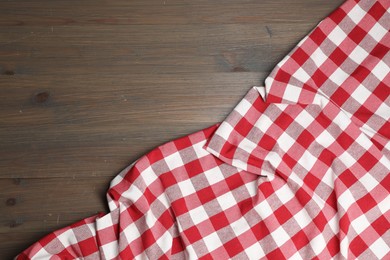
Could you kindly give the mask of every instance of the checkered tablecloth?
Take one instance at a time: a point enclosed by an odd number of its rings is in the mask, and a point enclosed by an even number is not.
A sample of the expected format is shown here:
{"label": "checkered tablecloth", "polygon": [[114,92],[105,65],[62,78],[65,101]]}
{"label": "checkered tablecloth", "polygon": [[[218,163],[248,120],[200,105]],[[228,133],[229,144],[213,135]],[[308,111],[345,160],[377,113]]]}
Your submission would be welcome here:
{"label": "checkered tablecloth", "polygon": [[85,219],[48,235],[20,254],[17,259],[260,259],[390,259],[390,59],[390,1],[349,0],[320,23],[275,68],[265,82],[265,87],[253,87],[223,122],[155,148],[122,171],[112,182],[107,195],[110,212]]}

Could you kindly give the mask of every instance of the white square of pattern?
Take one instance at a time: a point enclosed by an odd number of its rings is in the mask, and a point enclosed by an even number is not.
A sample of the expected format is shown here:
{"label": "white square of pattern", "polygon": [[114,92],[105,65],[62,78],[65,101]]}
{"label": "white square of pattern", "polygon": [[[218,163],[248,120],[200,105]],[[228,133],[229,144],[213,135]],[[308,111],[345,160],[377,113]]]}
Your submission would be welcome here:
{"label": "white square of pattern", "polygon": [[209,218],[209,217],[206,211],[203,206],[200,206],[196,208],[189,211],[189,213],[194,224],[196,225],[200,223]]}
{"label": "white square of pattern", "polygon": [[252,104],[250,102],[245,99],[243,99],[236,107],[235,109],[240,115],[245,116],[245,115],[252,106]]}
{"label": "white square of pattern", "polygon": [[45,259],[49,256],[53,254],[51,253],[48,252],[48,250],[47,252],[43,246],[35,255],[34,253],[34,258],[39,259]]}
{"label": "white square of pattern", "polygon": [[123,233],[125,236],[128,243],[130,244],[130,243],[138,238],[139,238],[140,234],[138,229],[135,223],[131,223],[130,225],[126,227],[123,231]]}
{"label": "white square of pattern", "polygon": [[337,174],[333,171],[332,167],[329,167],[324,175],[321,179],[322,183],[323,183],[327,184],[332,190],[334,187],[334,176]]}
{"label": "white square of pattern", "polygon": [[358,87],[351,95],[355,101],[356,100],[359,104],[364,104],[364,103],[372,94],[372,92],[368,90],[365,86],[361,85],[358,86]]}
{"label": "white square of pattern", "polygon": [[236,221],[231,224],[231,228],[232,228],[234,232],[237,237],[249,230],[250,228],[248,224],[248,223],[244,217],[241,217]]}
{"label": "white square of pattern", "polygon": [[[90,230],[87,231],[89,231],[91,235],[95,236],[96,234],[96,224],[94,223],[89,223],[85,226]],[[87,233],[86,231],[82,232],[84,233],[83,235],[79,235],[78,239],[86,239],[90,237],[90,235],[85,233]],[[78,230],[78,227],[72,229],[75,231]]]}
{"label": "white square of pattern", "polygon": [[191,194],[195,193],[195,189],[190,179],[187,179],[187,180],[179,182],[178,185],[182,193],[183,197],[185,197]]}
{"label": "white square of pattern", "polygon": [[293,74],[293,77],[299,80],[300,81],[305,83],[306,82],[311,79],[310,78],[310,77],[306,71],[301,67]]}
{"label": "white square of pattern", "polygon": [[271,234],[276,244],[280,247],[287,241],[291,239],[287,232],[286,232],[282,226],[280,226],[280,227],[273,231]]}
{"label": "white square of pattern", "polygon": [[375,23],[375,24],[371,29],[369,32],[369,35],[374,38],[376,42],[380,42],[383,37],[388,33],[388,30],[387,30],[380,25],[380,23]]}
{"label": "white square of pattern", "polygon": [[378,186],[379,182],[373,177],[372,177],[370,173],[366,173],[364,176],[359,179],[359,182],[366,188],[368,192],[372,191],[374,188]]}
{"label": "white square of pattern", "polygon": [[371,138],[376,134],[376,130],[374,130],[370,127],[371,126],[365,123],[363,123],[362,125],[361,123],[360,129],[370,138]]}
{"label": "white square of pattern", "polygon": [[198,255],[195,250],[193,245],[189,244],[187,244],[185,250],[186,248],[186,254],[187,252],[188,259],[198,259],[199,256]]}
{"label": "white square of pattern", "polygon": [[310,152],[306,150],[299,160],[298,161],[299,164],[308,171],[310,171],[314,165],[318,160],[317,158],[313,156]]}
{"label": "white square of pattern", "polygon": [[279,165],[282,161],[282,159],[280,155],[276,152],[271,151],[269,152],[268,153],[265,158],[265,161],[268,161],[272,163],[272,165]]}
{"label": "white square of pattern", "polygon": [[285,204],[292,199],[295,195],[287,185],[282,186],[282,187],[275,191],[275,193],[277,197],[281,202],[283,204]]}
{"label": "white square of pattern", "polygon": [[245,138],[239,143],[239,147],[245,151],[249,153],[252,153],[254,149],[257,149],[255,148],[259,146],[258,145],[250,140],[246,138]]}
{"label": "white square of pattern", "polygon": [[362,215],[352,221],[351,223],[351,227],[352,225],[354,231],[358,234],[361,234],[365,229],[371,225],[369,221],[367,220],[366,215]]}
{"label": "white square of pattern", "polygon": [[102,217],[97,219],[96,222],[97,228],[100,230],[104,229],[108,227],[112,227],[113,225],[112,219],[112,215],[110,214],[108,214]]}
{"label": "white square of pattern", "polygon": [[157,197],[157,200],[166,207],[168,208],[170,207],[170,203],[168,201],[167,194],[165,193],[161,193],[161,195]]}
{"label": "white square of pattern", "polygon": [[356,24],[358,24],[363,17],[364,17],[366,13],[363,9],[362,10],[358,4],[354,6],[348,13],[349,18]]}
{"label": "white square of pattern", "polygon": [[350,168],[352,166],[356,163],[356,159],[351,156],[348,152],[343,152],[339,157],[340,160],[346,168]]}
{"label": "white square of pattern", "polygon": [[[350,117],[349,118],[346,114],[346,111],[342,110],[343,111],[339,111],[337,115],[333,118],[333,122],[339,126],[342,131],[343,129],[343,131],[349,126],[351,122]],[[351,116],[350,114],[349,116]]]}
{"label": "white square of pattern", "polygon": [[252,197],[257,194],[258,188],[258,181],[256,180],[245,184],[245,186],[250,196]]}
{"label": "white square of pattern", "polygon": [[251,246],[247,248],[246,248],[244,252],[245,252],[249,259],[251,259],[255,256],[257,256],[259,258],[263,257],[265,255],[263,250],[261,246],[260,247],[260,243],[256,242]]}
{"label": "white square of pattern", "polygon": [[316,139],[318,143],[322,145],[322,146],[326,148],[335,143],[335,138],[326,130],[324,130]]}
{"label": "white square of pattern", "polygon": [[313,53],[311,56],[311,58],[317,67],[320,67],[328,58],[323,52],[320,48],[317,48]]}
{"label": "white square of pattern", "polygon": [[288,84],[283,95],[283,99],[289,100],[289,101],[293,102],[297,102],[299,99],[300,94],[302,89],[290,84]]}
{"label": "white square of pattern", "polygon": [[355,63],[360,64],[361,64],[364,59],[369,55],[363,48],[358,45],[354,49],[349,56],[349,58],[355,62]]}
{"label": "white square of pattern", "polygon": [[230,124],[225,121],[220,125],[220,126],[217,132],[217,134],[225,140],[228,140],[230,135],[234,129]]}
{"label": "white square of pattern", "polygon": [[340,86],[349,76],[349,74],[345,73],[341,68],[337,68],[333,74],[328,78],[337,85]]}
{"label": "white square of pattern", "polygon": [[115,259],[117,258],[119,253],[118,250],[119,248],[117,240],[112,242],[108,243],[100,246],[102,252],[105,258],[103,259]]}
{"label": "white square of pattern", "polygon": [[377,65],[376,65],[372,71],[372,74],[376,77],[381,81],[389,74],[390,70],[387,64],[382,61],[379,61]]}
{"label": "white square of pattern", "polygon": [[201,158],[210,154],[209,153],[207,150],[203,148],[207,141],[202,141],[200,142],[199,142],[193,145],[193,149],[196,154],[196,158],[200,159]]}
{"label": "white square of pattern", "polygon": [[265,200],[255,206],[255,211],[259,214],[262,219],[266,219],[268,217],[272,214],[274,213],[268,202]]}
{"label": "white square of pattern", "polygon": [[[143,194],[135,185],[131,185],[126,191],[122,193],[122,197],[127,198],[131,198],[132,201],[135,202],[140,198],[144,195]],[[124,210],[126,209],[121,209],[121,213]]]}
{"label": "white square of pattern", "polygon": [[303,209],[298,212],[299,213],[294,214],[294,219],[302,229],[308,225],[308,224],[312,222],[312,219],[308,214],[305,209]]}
{"label": "white square of pattern", "polygon": [[278,142],[278,144],[283,151],[286,152],[289,150],[296,141],[290,135],[285,132],[283,132],[279,138],[277,142]]}
{"label": "white square of pattern", "polygon": [[339,220],[337,215],[334,215],[334,217],[328,221],[328,226],[330,227],[334,234],[337,234],[339,231]]}
{"label": "white square of pattern", "polygon": [[172,170],[179,167],[183,166],[184,164],[179,153],[180,152],[176,152],[168,156],[164,159],[170,170]]}
{"label": "white square of pattern", "polygon": [[339,46],[341,43],[347,36],[345,32],[338,26],[336,26],[328,36],[329,39],[337,46]]}
{"label": "white square of pattern", "polygon": [[385,149],[390,150],[390,142],[387,142],[385,146],[384,145]]}
{"label": "white square of pattern", "polygon": [[155,215],[152,212],[151,214],[151,210],[148,211],[144,214],[145,218],[146,226],[149,227],[153,227],[156,223],[157,219]]}
{"label": "white square of pattern", "polygon": [[303,258],[300,252],[301,251],[297,251],[291,256],[289,256],[289,259],[294,260],[302,260]]}
{"label": "white square of pattern", "polygon": [[354,198],[352,194],[349,190],[346,190],[339,196],[338,201],[340,205],[344,211],[347,211],[351,205],[355,203],[356,199]]}
{"label": "white square of pattern", "polygon": [[58,236],[57,237],[58,240],[60,241],[62,246],[68,247],[70,245],[74,245],[78,243],[78,242],[74,233],[72,229],[70,229],[66,231]]}
{"label": "white square of pattern", "polygon": [[311,247],[316,255],[319,255],[323,250],[327,244],[323,236],[323,234],[320,234],[313,239],[312,239],[310,243]]}
{"label": "white square of pattern", "polygon": [[145,170],[145,174],[142,175],[143,178],[142,178],[147,186],[148,186],[152,183],[157,179],[157,177],[151,166],[150,166],[146,169]]}
{"label": "white square of pattern", "polygon": [[223,245],[217,233],[214,232],[209,235],[203,238],[203,241],[208,249],[208,252],[211,252]]}
{"label": "white square of pattern", "polygon": [[372,143],[371,142],[365,134],[361,133],[356,139],[355,137],[356,144],[357,142],[360,146],[366,150],[370,150],[368,149],[370,148]]}
{"label": "white square of pattern", "polygon": [[224,210],[225,210],[235,205],[236,205],[237,202],[231,192],[228,192],[224,194],[223,195],[218,197],[217,200],[223,211]]}
{"label": "white square of pattern", "polygon": [[390,119],[390,108],[387,104],[383,103],[382,103],[376,111],[375,114],[380,116],[387,121]]}
{"label": "white square of pattern", "polygon": [[374,243],[369,246],[370,251],[374,253],[377,258],[378,256],[378,259],[383,259],[383,258],[387,253],[388,255],[389,249],[390,249],[388,244],[381,238],[378,238]]}
{"label": "white square of pattern", "polygon": [[303,180],[301,175],[299,175],[293,171],[292,171],[289,177],[292,181],[294,181],[297,185],[302,186],[303,184]]}
{"label": "white square of pattern", "polygon": [[386,211],[390,210],[390,196],[386,196],[386,198],[380,202],[377,206],[378,209],[383,213],[388,212]]}
{"label": "white square of pattern", "polygon": [[262,133],[266,133],[270,126],[274,124],[272,120],[265,114],[262,114],[258,120],[255,124],[255,127],[261,131]]}
{"label": "white square of pattern", "polygon": [[314,120],[314,119],[306,110],[302,110],[299,114],[299,115],[295,117],[295,120],[298,124],[304,128],[307,128]]}
{"label": "white square of pattern", "polygon": [[156,243],[161,250],[165,253],[169,250],[171,249],[172,243],[172,236],[169,231],[167,231],[161,236],[160,236],[156,242]]}
{"label": "white square of pattern", "polygon": [[222,173],[221,169],[218,166],[204,172],[204,174],[208,181],[210,185],[212,185],[221,181],[225,179],[223,174]]}
{"label": "white square of pattern", "polygon": [[[273,78],[271,77],[267,77],[265,80],[264,85],[268,87],[265,87],[266,91],[264,92],[268,93],[269,89],[268,85],[269,86],[272,86],[274,83],[275,82]],[[277,66],[279,69],[279,66],[282,66],[278,64]],[[263,99],[265,100],[264,97]]]}
{"label": "white square of pattern", "polygon": [[247,171],[248,169],[248,164],[239,159],[233,159],[232,161],[232,165],[238,168],[238,169]]}

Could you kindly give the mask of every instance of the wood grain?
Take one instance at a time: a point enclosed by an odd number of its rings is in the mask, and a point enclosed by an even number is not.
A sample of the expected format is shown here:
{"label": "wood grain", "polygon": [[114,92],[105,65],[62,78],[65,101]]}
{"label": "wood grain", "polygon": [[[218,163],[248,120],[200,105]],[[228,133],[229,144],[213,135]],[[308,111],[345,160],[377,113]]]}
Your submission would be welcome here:
{"label": "wood grain", "polygon": [[45,234],[101,211],[107,211],[105,196],[110,180],[122,169],[145,153],[158,145],[217,123],[222,120],[253,85],[261,85],[273,67],[322,19],[343,1],[295,0],[191,1],[187,0],[49,1],[2,1],[0,3],[0,236],[0,259],[10,259]]}

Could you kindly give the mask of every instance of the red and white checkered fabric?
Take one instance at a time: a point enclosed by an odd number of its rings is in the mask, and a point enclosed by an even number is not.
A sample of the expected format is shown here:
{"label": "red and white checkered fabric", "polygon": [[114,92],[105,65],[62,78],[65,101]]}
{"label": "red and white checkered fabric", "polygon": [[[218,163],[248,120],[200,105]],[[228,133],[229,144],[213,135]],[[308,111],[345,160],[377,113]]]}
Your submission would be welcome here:
{"label": "red and white checkered fabric", "polygon": [[153,150],[122,171],[112,182],[107,196],[111,212],[89,218],[48,235],[20,254],[17,259],[242,259],[390,259],[390,96],[389,55],[390,1],[349,0],[318,25],[273,71],[266,81],[266,87],[253,87],[222,123],[167,143]]}
{"label": "red and white checkered fabric", "polygon": [[325,19],[307,36],[279,63],[265,81],[267,103],[318,104],[324,106],[326,102],[331,102],[337,106],[366,134],[373,139],[380,149],[389,154],[390,150],[390,145],[388,141],[390,137],[390,76],[389,72],[390,60],[390,10],[390,0],[351,0],[346,2]]}
{"label": "red and white checkered fabric", "polygon": [[[314,257],[321,259],[370,259],[390,258],[390,160],[364,132],[338,107],[329,101],[324,107],[314,104],[285,104],[264,102],[265,89],[254,87],[216,131],[208,145],[208,150],[227,163],[261,176],[267,176],[258,187],[259,191],[266,200],[260,200],[261,207],[257,210],[276,246],[264,251],[264,255],[254,255],[253,257],[265,257],[273,259],[297,258],[310,259]],[[263,250],[269,246],[267,242],[259,240]]]}

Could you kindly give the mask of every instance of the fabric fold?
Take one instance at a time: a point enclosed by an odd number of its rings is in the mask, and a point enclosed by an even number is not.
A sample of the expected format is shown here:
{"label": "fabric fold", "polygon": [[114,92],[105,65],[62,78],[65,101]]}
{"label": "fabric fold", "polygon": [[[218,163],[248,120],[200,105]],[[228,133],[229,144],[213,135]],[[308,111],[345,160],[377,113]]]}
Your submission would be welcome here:
{"label": "fabric fold", "polygon": [[[322,106],[315,104],[306,105],[298,104],[265,103],[263,99],[265,90],[261,87],[253,87],[221,125],[205,145],[205,149],[227,163],[258,175],[265,175],[270,183],[282,180],[286,189],[299,190],[310,196],[321,214],[329,223],[333,223],[330,228],[339,238],[340,257],[348,259],[370,256],[381,257],[389,255],[389,231],[390,197],[390,162],[386,156],[358,126],[337,106],[330,102]],[[368,224],[377,221],[385,228],[379,231]],[[330,241],[331,237],[323,234],[323,241]],[[263,186],[259,186],[259,192],[267,193]],[[308,205],[303,206],[308,211]],[[373,245],[380,244],[380,248]]]}
{"label": "fabric fold", "polygon": [[390,1],[384,0],[365,0],[361,1],[347,1],[328,16],[281,61],[277,65],[265,80],[266,96],[267,102],[272,103],[305,104],[317,104],[323,106],[330,102],[339,107],[383,151],[390,157],[390,67],[390,11]]}

